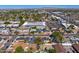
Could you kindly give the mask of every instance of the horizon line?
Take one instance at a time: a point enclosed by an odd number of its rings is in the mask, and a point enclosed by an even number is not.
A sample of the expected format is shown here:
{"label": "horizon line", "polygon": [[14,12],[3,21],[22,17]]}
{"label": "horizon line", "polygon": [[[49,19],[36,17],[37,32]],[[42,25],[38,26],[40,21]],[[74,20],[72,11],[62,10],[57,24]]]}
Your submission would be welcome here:
{"label": "horizon line", "polygon": [[79,9],[79,5],[0,5],[0,9],[33,9],[37,8],[35,9],[44,8],[53,8],[66,9]]}

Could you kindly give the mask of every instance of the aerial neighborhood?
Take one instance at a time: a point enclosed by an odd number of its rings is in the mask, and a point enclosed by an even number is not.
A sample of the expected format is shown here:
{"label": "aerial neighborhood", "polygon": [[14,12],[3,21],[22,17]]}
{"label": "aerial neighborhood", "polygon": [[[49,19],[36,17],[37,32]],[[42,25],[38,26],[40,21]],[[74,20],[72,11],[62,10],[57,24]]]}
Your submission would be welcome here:
{"label": "aerial neighborhood", "polygon": [[72,9],[56,8],[39,8],[41,9],[37,8],[29,9],[24,8],[26,9],[0,9],[0,53],[79,53],[79,9]]}

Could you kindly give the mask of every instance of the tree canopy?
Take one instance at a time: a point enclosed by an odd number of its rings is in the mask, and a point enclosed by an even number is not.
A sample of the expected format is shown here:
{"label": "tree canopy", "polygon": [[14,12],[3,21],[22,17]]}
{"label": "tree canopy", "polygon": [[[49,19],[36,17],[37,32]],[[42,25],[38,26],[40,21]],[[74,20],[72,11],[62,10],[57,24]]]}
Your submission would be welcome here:
{"label": "tree canopy", "polygon": [[35,44],[39,44],[37,45],[43,44],[42,39],[41,41],[40,37],[37,37],[34,42]]}
{"label": "tree canopy", "polygon": [[12,23],[9,22],[4,22],[4,24],[6,24],[7,25]]}
{"label": "tree canopy", "polygon": [[24,49],[20,46],[19,46],[15,49],[15,53],[24,53]]}
{"label": "tree canopy", "polygon": [[54,49],[48,49],[47,52],[50,53],[56,53],[56,50]]}
{"label": "tree canopy", "polygon": [[62,42],[63,38],[63,35],[59,32],[54,32],[49,36],[52,37],[57,38],[55,39],[59,42]]}

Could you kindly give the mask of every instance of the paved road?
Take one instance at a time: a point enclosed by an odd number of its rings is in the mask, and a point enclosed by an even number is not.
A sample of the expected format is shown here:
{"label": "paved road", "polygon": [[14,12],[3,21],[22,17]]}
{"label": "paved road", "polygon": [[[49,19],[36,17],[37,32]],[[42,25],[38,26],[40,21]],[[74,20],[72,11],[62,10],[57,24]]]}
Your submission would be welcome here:
{"label": "paved road", "polygon": [[1,36],[50,36],[48,35],[31,35],[27,34],[29,35],[0,35]]}
{"label": "paved road", "polygon": [[12,40],[7,49],[6,50],[6,52],[10,50],[7,50],[12,47],[10,46],[16,41],[15,37],[16,39],[16,36],[13,36]]}
{"label": "paved road", "polygon": [[8,47],[9,49],[9,47],[15,39],[17,37],[12,36],[12,38],[8,39],[3,45],[2,49],[6,50]]}

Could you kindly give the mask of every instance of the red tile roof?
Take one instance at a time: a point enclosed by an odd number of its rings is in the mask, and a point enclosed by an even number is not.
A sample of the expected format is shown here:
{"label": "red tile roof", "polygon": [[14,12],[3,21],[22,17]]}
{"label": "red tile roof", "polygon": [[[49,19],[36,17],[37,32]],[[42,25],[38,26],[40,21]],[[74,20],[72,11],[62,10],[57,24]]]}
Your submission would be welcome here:
{"label": "red tile roof", "polygon": [[54,47],[57,53],[65,53],[66,51],[62,45],[61,44],[58,44],[54,45]]}

